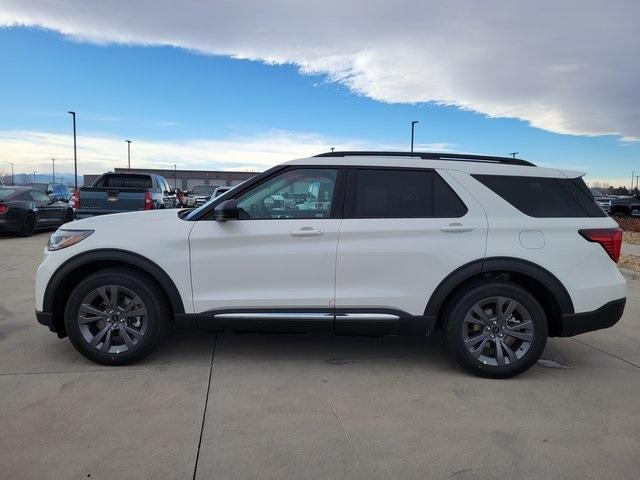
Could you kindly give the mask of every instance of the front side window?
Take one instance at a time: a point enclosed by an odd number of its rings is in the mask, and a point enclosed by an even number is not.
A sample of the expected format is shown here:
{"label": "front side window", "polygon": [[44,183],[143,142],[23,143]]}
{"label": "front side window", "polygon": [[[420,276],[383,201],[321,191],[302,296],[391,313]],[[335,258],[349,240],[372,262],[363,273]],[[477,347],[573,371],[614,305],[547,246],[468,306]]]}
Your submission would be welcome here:
{"label": "front side window", "polygon": [[338,169],[309,169],[292,169],[275,176],[241,195],[237,199],[240,219],[297,219],[330,218]]}
{"label": "front side window", "polygon": [[421,170],[365,169],[357,169],[355,181],[355,197],[352,203],[352,211],[350,216],[354,218],[458,218],[464,216],[467,211],[466,207],[447,183],[435,171]]}

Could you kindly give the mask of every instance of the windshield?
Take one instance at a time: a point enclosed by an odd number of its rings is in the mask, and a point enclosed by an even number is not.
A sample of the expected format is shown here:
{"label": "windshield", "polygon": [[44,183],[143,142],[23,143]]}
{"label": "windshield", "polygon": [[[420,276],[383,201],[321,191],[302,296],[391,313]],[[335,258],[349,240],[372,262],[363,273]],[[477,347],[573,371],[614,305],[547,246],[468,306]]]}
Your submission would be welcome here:
{"label": "windshield", "polygon": [[3,188],[1,189],[0,190],[0,199],[5,199],[9,197],[15,193],[17,191],[14,189],[9,189]]}
{"label": "windshield", "polygon": [[48,184],[44,183],[32,183],[30,186],[31,188],[44,192],[47,190],[48,186]]}
{"label": "windshield", "polygon": [[217,187],[218,186],[212,185],[197,185],[199,186],[195,186],[192,190],[191,193],[197,195],[209,195],[213,194],[213,193]]}

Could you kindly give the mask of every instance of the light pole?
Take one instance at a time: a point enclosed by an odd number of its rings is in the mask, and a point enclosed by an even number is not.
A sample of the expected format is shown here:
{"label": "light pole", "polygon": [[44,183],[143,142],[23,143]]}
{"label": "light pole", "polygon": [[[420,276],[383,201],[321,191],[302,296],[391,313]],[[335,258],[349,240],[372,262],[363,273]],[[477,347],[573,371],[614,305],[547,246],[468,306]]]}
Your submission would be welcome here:
{"label": "light pole", "polygon": [[72,115],[73,121],[73,132],[74,154],[74,191],[77,191],[78,186],[77,177],[77,156],[76,133],[76,111],[68,111],[68,113]]}
{"label": "light pole", "polygon": [[3,162],[11,165],[11,185],[14,186],[14,163],[12,162],[7,161],[3,161]]}
{"label": "light pole", "polygon": [[511,155],[513,159],[515,159],[517,154],[519,154],[519,152],[510,152],[509,155]]}
{"label": "light pole", "polygon": [[631,190],[629,191],[633,190],[633,183],[634,185],[635,172],[637,171],[633,170],[632,171],[632,175],[631,180],[632,178],[631,186]]}
{"label": "light pole", "polygon": [[414,150],[414,134],[415,124],[419,123],[419,121],[412,121],[411,124],[411,141],[410,152],[413,152]]}
{"label": "light pole", "polygon": [[51,158],[52,164],[52,182],[55,183],[55,158]]}
{"label": "light pole", "polygon": [[127,140],[124,141],[127,142],[128,158],[128,169],[130,172],[130,146],[132,142],[133,141]]}
{"label": "light pole", "polygon": [[177,187],[177,168],[175,163],[174,165],[174,189],[178,188]]}

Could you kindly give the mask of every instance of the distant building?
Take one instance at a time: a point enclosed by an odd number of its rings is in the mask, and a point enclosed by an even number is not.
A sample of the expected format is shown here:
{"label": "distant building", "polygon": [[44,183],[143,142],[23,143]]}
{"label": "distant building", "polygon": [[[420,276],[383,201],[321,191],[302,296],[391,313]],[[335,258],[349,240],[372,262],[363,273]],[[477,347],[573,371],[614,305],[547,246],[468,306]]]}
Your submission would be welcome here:
{"label": "distant building", "polygon": [[[115,173],[144,173],[157,174],[165,177],[171,186],[177,183],[177,187],[184,191],[191,190],[194,186],[199,185],[234,186],[256,175],[258,172],[218,171],[196,170],[151,169],[125,168],[115,168]],[[89,186],[101,175],[93,174],[84,174],[84,185]]]}

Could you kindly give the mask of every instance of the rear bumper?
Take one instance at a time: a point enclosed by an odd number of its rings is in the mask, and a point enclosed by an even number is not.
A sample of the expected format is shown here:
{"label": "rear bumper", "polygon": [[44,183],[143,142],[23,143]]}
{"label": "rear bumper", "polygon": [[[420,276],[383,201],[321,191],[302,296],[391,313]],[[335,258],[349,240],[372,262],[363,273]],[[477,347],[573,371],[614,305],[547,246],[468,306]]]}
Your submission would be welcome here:
{"label": "rear bumper", "polygon": [[78,220],[92,217],[97,216],[115,213],[119,213],[121,212],[103,211],[98,211],[84,210],[86,211],[79,210],[75,210],[74,213],[74,219]]}
{"label": "rear bumper", "polygon": [[6,218],[6,215],[2,215],[1,217],[0,215],[0,232],[15,232],[20,229],[19,228],[19,224]]}
{"label": "rear bumper", "polygon": [[566,314],[562,316],[562,328],[559,337],[568,337],[591,331],[608,328],[616,324],[622,317],[626,301],[626,297],[612,301],[593,311],[580,313]]}

